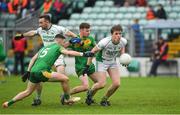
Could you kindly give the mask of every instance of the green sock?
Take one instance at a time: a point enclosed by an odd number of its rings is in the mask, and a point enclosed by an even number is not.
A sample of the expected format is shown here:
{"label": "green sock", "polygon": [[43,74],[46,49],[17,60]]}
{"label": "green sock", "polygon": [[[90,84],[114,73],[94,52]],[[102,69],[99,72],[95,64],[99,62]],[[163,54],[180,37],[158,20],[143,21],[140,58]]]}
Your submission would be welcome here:
{"label": "green sock", "polygon": [[9,106],[15,103],[15,101],[11,100],[9,101],[8,102],[8,106]]}
{"label": "green sock", "polygon": [[108,99],[107,95],[106,97],[105,95],[102,99],[102,101],[107,101]]}
{"label": "green sock", "polygon": [[42,94],[37,94],[36,97],[36,99],[40,99],[41,95]]}
{"label": "green sock", "polygon": [[70,97],[70,95],[65,93],[64,94],[64,97],[67,101]]}
{"label": "green sock", "polygon": [[89,89],[89,95],[93,96],[92,95],[92,91],[93,90]]}
{"label": "green sock", "polygon": [[41,97],[41,91],[37,91],[36,98],[36,99],[40,99]]}

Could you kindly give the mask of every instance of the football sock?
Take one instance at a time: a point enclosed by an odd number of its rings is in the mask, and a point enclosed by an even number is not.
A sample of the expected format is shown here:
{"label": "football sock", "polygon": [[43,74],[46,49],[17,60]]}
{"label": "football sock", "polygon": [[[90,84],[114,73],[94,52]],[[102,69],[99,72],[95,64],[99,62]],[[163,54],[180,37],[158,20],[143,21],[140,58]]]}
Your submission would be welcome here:
{"label": "football sock", "polygon": [[41,91],[37,91],[36,98],[36,99],[40,99],[41,97]]}
{"label": "football sock", "polygon": [[92,96],[92,91],[93,90],[89,89],[89,95]]}
{"label": "football sock", "polygon": [[108,97],[106,96],[104,96],[101,101],[107,101],[108,99]]}
{"label": "football sock", "polygon": [[69,94],[64,93],[64,98],[67,100],[69,100],[70,96]]}
{"label": "football sock", "polygon": [[8,106],[9,106],[15,103],[15,101],[11,100],[9,101],[8,102]]}

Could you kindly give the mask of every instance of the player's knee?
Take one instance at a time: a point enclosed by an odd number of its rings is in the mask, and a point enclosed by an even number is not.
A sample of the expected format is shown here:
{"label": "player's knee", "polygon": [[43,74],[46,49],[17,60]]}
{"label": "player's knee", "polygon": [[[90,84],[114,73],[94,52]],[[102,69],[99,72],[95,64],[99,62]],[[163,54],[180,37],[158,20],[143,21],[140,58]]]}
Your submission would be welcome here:
{"label": "player's knee", "polygon": [[87,84],[83,84],[82,87],[83,85],[83,90],[86,91],[89,89],[89,85]]}
{"label": "player's knee", "polygon": [[32,94],[32,91],[26,90],[24,94],[26,95],[24,96],[28,96]]}
{"label": "player's knee", "polygon": [[67,78],[66,76],[64,79],[64,82],[68,82],[69,80],[68,76]]}
{"label": "player's knee", "polygon": [[107,82],[99,82],[99,87],[100,89],[105,87],[106,83]]}
{"label": "player's knee", "polygon": [[120,87],[120,82],[116,82],[112,84],[114,85],[113,86],[116,88]]}

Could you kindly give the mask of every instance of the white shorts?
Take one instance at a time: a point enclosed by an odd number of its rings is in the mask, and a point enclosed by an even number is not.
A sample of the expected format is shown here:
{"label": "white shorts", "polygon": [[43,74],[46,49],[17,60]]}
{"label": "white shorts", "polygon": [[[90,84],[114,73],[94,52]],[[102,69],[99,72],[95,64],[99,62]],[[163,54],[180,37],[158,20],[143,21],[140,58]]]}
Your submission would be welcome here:
{"label": "white shorts", "polygon": [[96,61],[96,71],[99,72],[105,72],[108,70],[106,69],[113,68],[117,68],[118,66],[116,62],[114,61],[107,61],[99,62],[101,61]]}
{"label": "white shorts", "polygon": [[62,53],[55,62],[54,65],[55,67],[60,66],[66,66],[64,58],[64,55]]}

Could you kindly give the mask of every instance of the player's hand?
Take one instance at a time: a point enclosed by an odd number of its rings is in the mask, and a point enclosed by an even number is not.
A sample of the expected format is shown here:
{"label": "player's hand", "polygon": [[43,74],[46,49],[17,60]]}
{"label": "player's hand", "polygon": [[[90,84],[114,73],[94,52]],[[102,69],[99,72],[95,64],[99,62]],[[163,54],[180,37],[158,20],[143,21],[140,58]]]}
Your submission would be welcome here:
{"label": "player's hand", "polygon": [[81,39],[77,37],[75,38],[71,38],[69,41],[69,43],[73,44],[80,43],[81,43]]}
{"label": "player's hand", "polygon": [[86,65],[83,71],[83,76],[89,72],[89,65]]}
{"label": "player's hand", "polygon": [[83,56],[86,57],[93,57],[94,55],[95,54],[90,51],[85,51],[87,52],[83,52]]}
{"label": "player's hand", "polygon": [[128,67],[129,63],[128,65],[126,64],[122,64],[122,66],[127,67]]}
{"label": "player's hand", "polygon": [[27,78],[28,80],[30,76],[30,72],[28,71],[27,71],[22,75],[22,81],[25,82],[26,82]]}
{"label": "player's hand", "polygon": [[19,40],[23,38],[24,38],[23,34],[16,34],[15,36],[15,40]]}

